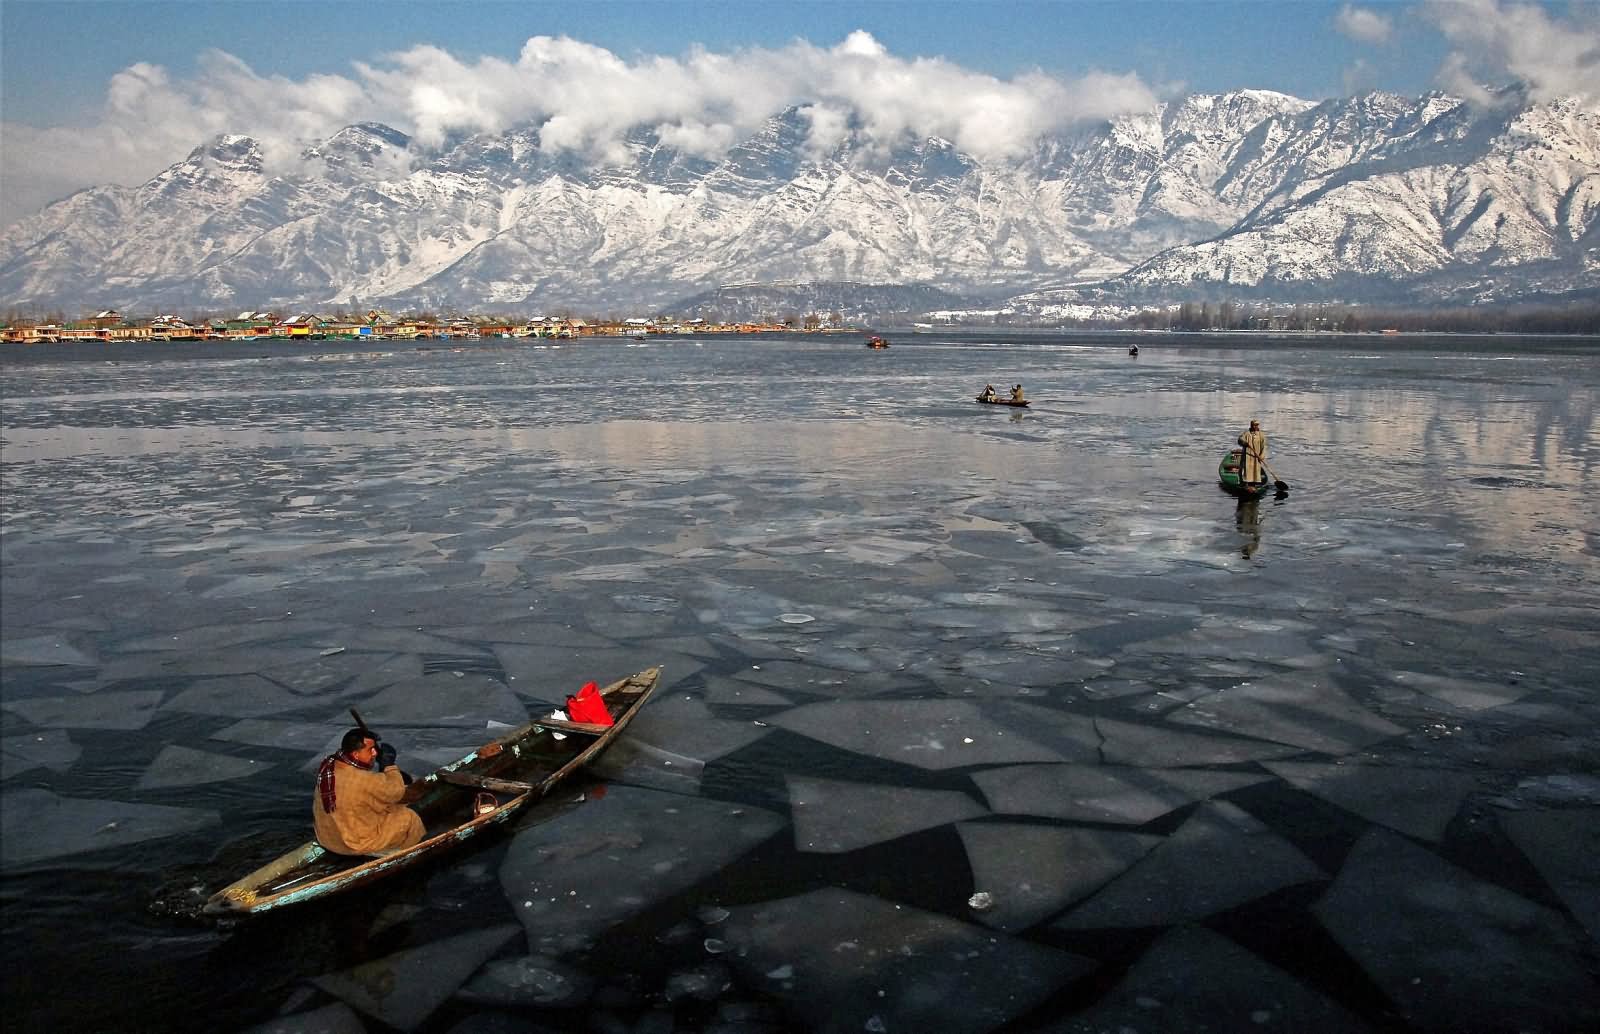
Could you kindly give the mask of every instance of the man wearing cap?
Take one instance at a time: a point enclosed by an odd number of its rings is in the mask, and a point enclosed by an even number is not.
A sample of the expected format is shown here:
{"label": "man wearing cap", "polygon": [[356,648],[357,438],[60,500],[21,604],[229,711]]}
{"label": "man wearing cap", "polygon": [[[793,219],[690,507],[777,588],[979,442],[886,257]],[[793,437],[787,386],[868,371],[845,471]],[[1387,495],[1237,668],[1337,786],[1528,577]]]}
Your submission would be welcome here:
{"label": "man wearing cap", "polygon": [[1242,449],[1241,481],[1246,484],[1257,484],[1266,480],[1263,468],[1267,448],[1266,437],[1260,429],[1259,421],[1251,420],[1247,431],[1239,435],[1238,442]]}

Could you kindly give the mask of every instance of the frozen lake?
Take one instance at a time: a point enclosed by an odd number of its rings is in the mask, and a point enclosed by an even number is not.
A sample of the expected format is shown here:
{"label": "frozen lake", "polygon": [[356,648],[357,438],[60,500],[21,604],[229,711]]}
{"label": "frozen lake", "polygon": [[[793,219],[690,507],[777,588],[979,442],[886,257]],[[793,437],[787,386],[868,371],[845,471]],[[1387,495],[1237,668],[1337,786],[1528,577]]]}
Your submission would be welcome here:
{"label": "frozen lake", "polygon": [[[1157,335],[1133,337],[910,335],[872,352],[856,336],[447,345],[13,348],[2,353],[0,801],[6,1007],[33,1029],[202,1031],[1066,1032],[1112,1030],[1563,1032],[1600,1027],[1600,345],[1507,338],[1278,340]],[[663,687],[598,771],[478,850],[347,899],[221,930],[182,914],[197,899],[307,837],[315,767],[359,709],[415,772],[429,770],[577,689],[664,664]],[[1240,505],[1216,487],[1216,463],[1251,418],[1261,420],[1287,497]],[[973,404],[984,383],[1026,386],[1027,411]]]}

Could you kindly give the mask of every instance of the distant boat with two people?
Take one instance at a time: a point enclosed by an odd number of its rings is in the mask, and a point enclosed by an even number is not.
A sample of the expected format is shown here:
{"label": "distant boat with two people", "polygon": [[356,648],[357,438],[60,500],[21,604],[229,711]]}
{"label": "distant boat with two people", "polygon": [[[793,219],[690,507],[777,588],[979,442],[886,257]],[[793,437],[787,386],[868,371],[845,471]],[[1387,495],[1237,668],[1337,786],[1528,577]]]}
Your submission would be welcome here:
{"label": "distant boat with two people", "polygon": [[890,346],[888,341],[880,336],[876,335],[872,335],[866,339],[865,347],[869,349],[888,349]]}
{"label": "distant boat with two people", "polygon": [[984,389],[975,399],[980,404],[1002,405],[1023,408],[1027,407],[1029,403],[1020,384],[1014,385],[1008,398],[999,396],[992,384],[987,384]]}

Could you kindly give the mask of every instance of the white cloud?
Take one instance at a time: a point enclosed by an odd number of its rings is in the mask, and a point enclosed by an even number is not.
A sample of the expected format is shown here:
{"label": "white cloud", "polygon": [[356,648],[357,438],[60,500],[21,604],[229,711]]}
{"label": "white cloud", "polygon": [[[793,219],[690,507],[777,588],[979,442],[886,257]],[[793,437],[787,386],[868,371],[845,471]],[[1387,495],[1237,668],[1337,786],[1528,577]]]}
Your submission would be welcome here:
{"label": "white cloud", "polygon": [[1432,0],[1425,11],[1454,48],[1438,76],[1444,87],[1465,96],[1484,96],[1483,84],[1499,85],[1509,78],[1526,84],[1536,101],[1575,95],[1592,101],[1600,97],[1600,7],[1573,5],[1565,18],[1553,16],[1547,8],[1529,4],[1500,3],[1496,0]]}
{"label": "white cloud", "polygon": [[1342,34],[1354,40],[1370,44],[1381,45],[1389,41],[1393,33],[1392,19],[1369,8],[1358,7],[1347,4],[1340,9],[1335,18],[1335,28]]}
{"label": "white cloud", "polygon": [[1157,96],[1135,75],[1094,72],[1072,81],[1034,72],[1007,79],[973,71],[942,59],[897,58],[867,32],[855,31],[830,49],[799,40],[786,46],[714,53],[697,47],[678,57],[650,56],[627,61],[601,47],[565,37],[530,37],[514,61],[489,56],[465,61],[435,46],[419,46],[355,65],[352,76],[318,75],[299,80],[257,73],[235,55],[212,51],[190,79],[175,80],[161,67],[136,63],[113,77],[99,123],[88,128],[40,129],[3,124],[5,195],[0,218],[8,222],[71,190],[94,183],[140,183],[219,131],[257,137],[270,161],[291,160],[303,146],[355,121],[378,120],[412,135],[421,148],[436,147],[456,132],[498,132],[529,121],[540,126],[542,147],[575,151],[601,160],[618,155],[625,132],[636,126],[651,126],[675,147],[713,158],[787,106],[800,106],[809,116],[812,149],[827,152],[853,124],[884,148],[909,138],[940,136],[984,158],[1020,154],[1041,134],[1071,123],[1152,108]]}

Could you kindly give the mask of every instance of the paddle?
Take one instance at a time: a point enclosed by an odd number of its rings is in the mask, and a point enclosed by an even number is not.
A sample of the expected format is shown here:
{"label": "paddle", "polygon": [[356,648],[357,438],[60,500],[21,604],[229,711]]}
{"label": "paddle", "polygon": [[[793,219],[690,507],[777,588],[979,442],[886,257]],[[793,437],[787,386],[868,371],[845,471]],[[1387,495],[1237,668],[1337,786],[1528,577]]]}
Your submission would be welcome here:
{"label": "paddle", "polygon": [[1289,490],[1289,486],[1285,481],[1278,479],[1276,475],[1266,463],[1263,457],[1252,449],[1248,452],[1260,465],[1265,473],[1274,479],[1274,485],[1277,491],[1281,493],[1287,493]]}

